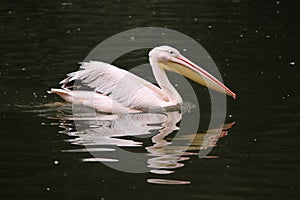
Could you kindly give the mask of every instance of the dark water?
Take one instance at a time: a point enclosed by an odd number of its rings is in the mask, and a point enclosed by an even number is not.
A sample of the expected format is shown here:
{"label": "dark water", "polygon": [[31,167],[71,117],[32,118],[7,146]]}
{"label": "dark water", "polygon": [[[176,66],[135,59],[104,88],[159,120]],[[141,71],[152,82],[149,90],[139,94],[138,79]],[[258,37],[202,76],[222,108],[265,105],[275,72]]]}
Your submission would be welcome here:
{"label": "dark water", "polygon": [[[299,199],[299,157],[298,150],[299,132],[299,98],[298,94],[299,66],[298,46],[299,38],[297,7],[291,1],[188,1],[78,1],[66,2],[54,1],[0,1],[0,27],[1,58],[0,71],[1,126],[0,163],[0,199],[205,199]],[[132,174],[114,170],[99,162],[92,162],[93,155],[78,149],[84,149],[76,139],[79,133],[74,128],[74,120],[63,118],[70,114],[70,106],[46,107],[41,105],[61,101],[57,96],[49,96],[46,92],[49,88],[57,86],[65,74],[78,68],[77,62],[82,61],[97,44],[110,36],[129,29],[144,26],[164,27],[176,30],[188,35],[202,44],[216,62],[225,83],[238,93],[238,100],[228,98],[227,123],[236,122],[228,131],[228,135],[219,139],[216,146],[205,159],[199,159],[196,155],[187,154],[180,160],[165,159],[152,162],[154,170],[160,169],[163,164],[173,164],[174,168],[163,167],[166,171],[155,171],[151,173]],[[124,142],[130,145],[120,147],[129,151],[152,151],[151,147],[158,143],[147,139],[130,136],[113,142]],[[209,119],[210,109],[205,109],[209,96],[203,88],[196,86],[196,90],[203,99],[200,104],[201,112],[198,140]],[[148,59],[146,54],[133,54],[118,63],[123,66],[133,66]],[[153,178],[156,183],[157,179],[186,181],[178,185],[153,184]],[[101,157],[112,158],[111,145],[101,146]],[[98,124],[88,124],[90,129],[106,127]],[[175,172],[171,174],[160,174],[171,171]],[[103,120],[109,124],[114,120]],[[159,128],[167,127],[158,123]],[[103,137],[97,140],[101,144]],[[197,144],[191,147],[199,148]],[[166,150],[166,144],[161,148]]]}

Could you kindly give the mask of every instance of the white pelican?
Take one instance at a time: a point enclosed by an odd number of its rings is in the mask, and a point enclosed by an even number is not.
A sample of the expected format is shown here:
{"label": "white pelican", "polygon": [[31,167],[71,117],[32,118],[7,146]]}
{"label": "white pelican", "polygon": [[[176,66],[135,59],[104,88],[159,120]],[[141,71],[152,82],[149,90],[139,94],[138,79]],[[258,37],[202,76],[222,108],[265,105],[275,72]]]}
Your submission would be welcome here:
{"label": "white pelican", "polygon": [[[236,98],[236,95],[222,83],[206,71],[183,56],[174,48],[167,46],[161,46],[153,49],[149,52],[149,61],[152,67],[153,72],[159,87],[127,71],[106,63],[97,61],[83,62],[80,67],[81,70],[67,74],[68,77],[61,81],[62,89],[52,89],[48,92],[57,94],[67,101],[76,104],[92,107],[101,112],[114,113],[133,113],[142,111],[179,105],[183,102],[180,95],[172,85],[168,79],[165,70],[175,72],[209,88]],[[67,84],[75,80],[79,80],[94,90],[90,91],[71,90],[67,88]]]}

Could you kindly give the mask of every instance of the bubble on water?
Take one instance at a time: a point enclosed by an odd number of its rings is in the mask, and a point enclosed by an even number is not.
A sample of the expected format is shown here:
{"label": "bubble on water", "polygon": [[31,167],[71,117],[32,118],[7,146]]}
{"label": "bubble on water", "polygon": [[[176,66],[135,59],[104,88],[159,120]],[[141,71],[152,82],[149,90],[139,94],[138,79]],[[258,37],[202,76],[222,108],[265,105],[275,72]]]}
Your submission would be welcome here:
{"label": "bubble on water", "polygon": [[211,29],[212,27],[212,25],[208,25],[208,28]]}
{"label": "bubble on water", "polygon": [[69,30],[67,30],[67,34],[70,34],[71,31]]}
{"label": "bubble on water", "polygon": [[131,19],[132,17],[132,15],[130,15],[127,17]]}
{"label": "bubble on water", "polygon": [[27,69],[25,68],[20,69],[23,71],[24,71]]}
{"label": "bubble on water", "polygon": [[253,141],[257,141],[256,137],[255,139],[254,137]]}
{"label": "bubble on water", "polygon": [[196,22],[198,21],[198,18],[195,17],[193,20]]}
{"label": "bubble on water", "polygon": [[8,14],[11,14],[13,12],[10,10],[9,9]]}
{"label": "bubble on water", "polygon": [[230,168],[230,165],[226,165],[227,168]]}
{"label": "bubble on water", "polygon": [[276,1],[276,4],[279,5],[280,3],[280,1]]}
{"label": "bubble on water", "polygon": [[54,163],[54,165],[58,165],[60,162],[57,160],[55,160]]}
{"label": "bubble on water", "polygon": [[255,33],[258,33],[260,31],[256,30],[255,29]]}
{"label": "bubble on water", "polygon": [[245,36],[242,34],[240,34],[240,38],[243,38]]}
{"label": "bubble on water", "polygon": [[76,30],[79,32],[81,29],[79,26]]}
{"label": "bubble on water", "polygon": [[275,12],[278,14],[280,14],[280,11],[278,10]]}
{"label": "bubble on water", "polygon": [[50,191],[50,187],[46,187],[46,191]]}
{"label": "bubble on water", "polygon": [[262,70],[261,72],[262,76],[264,73]]}
{"label": "bubble on water", "polygon": [[30,17],[27,17],[26,20],[29,21],[30,19]]}
{"label": "bubble on water", "polygon": [[155,15],[157,13],[154,11],[153,10],[152,15]]}
{"label": "bubble on water", "polygon": [[278,79],[282,78],[280,77],[282,76],[277,76]]}

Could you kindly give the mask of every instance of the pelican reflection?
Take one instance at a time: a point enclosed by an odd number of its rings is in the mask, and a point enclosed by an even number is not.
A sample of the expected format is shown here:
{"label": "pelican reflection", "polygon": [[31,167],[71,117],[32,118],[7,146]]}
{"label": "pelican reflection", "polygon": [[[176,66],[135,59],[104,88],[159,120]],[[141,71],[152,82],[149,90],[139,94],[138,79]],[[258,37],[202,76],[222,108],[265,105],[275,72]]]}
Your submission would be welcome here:
{"label": "pelican reflection", "polygon": [[[151,113],[138,113],[118,115],[109,115],[97,113],[90,116],[84,115],[73,117],[59,117],[59,125],[63,130],[59,132],[72,136],[67,141],[76,146],[80,146],[80,148],[61,150],[64,152],[89,152],[91,157],[82,158],[82,162],[101,162],[116,169],[126,166],[133,170],[132,166],[140,166],[140,168],[153,174],[169,174],[174,173],[176,168],[184,167],[184,161],[188,160],[193,155],[198,155],[199,151],[214,147],[219,137],[227,136],[227,130],[235,123],[227,124],[223,127],[209,130],[204,133],[185,133],[184,130],[179,131],[178,123],[182,120],[182,113],[178,111],[171,112]],[[164,184],[173,184],[174,180],[157,179],[157,183]],[[154,183],[156,179],[148,179],[149,182]],[[183,181],[182,183],[189,183],[189,181]],[[176,185],[179,182],[175,181]]]}

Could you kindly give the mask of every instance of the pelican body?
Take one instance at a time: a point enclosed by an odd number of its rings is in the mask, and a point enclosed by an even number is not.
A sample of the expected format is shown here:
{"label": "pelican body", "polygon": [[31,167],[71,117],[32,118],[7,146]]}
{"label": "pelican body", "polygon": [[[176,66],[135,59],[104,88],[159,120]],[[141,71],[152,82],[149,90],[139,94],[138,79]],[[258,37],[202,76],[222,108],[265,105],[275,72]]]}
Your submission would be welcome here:
{"label": "pelican body", "polygon": [[[157,86],[127,71],[106,63],[96,61],[82,62],[79,71],[74,72],[67,74],[67,78],[61,81],[62,89],[51,89],[48,93],[54,93],[60,96],[67,101],[76,104],[92,107],[101,112],[112,113],[132,113],[161,108],[165,108],[182,104],[182,98],[170,82],[166,74],[166,70],[178,73],[200,84],[209,88],[236,98],[236,95],[222,83],[209,73],[180,54],[180,52],[174,48],[167,46],[162,46],[152,49],[149,53],[149,60],[153,73],[158,85]],[[93,89],[92,91],[76,90],[71,90],[67,87],[68,83],[78,80]]]}

